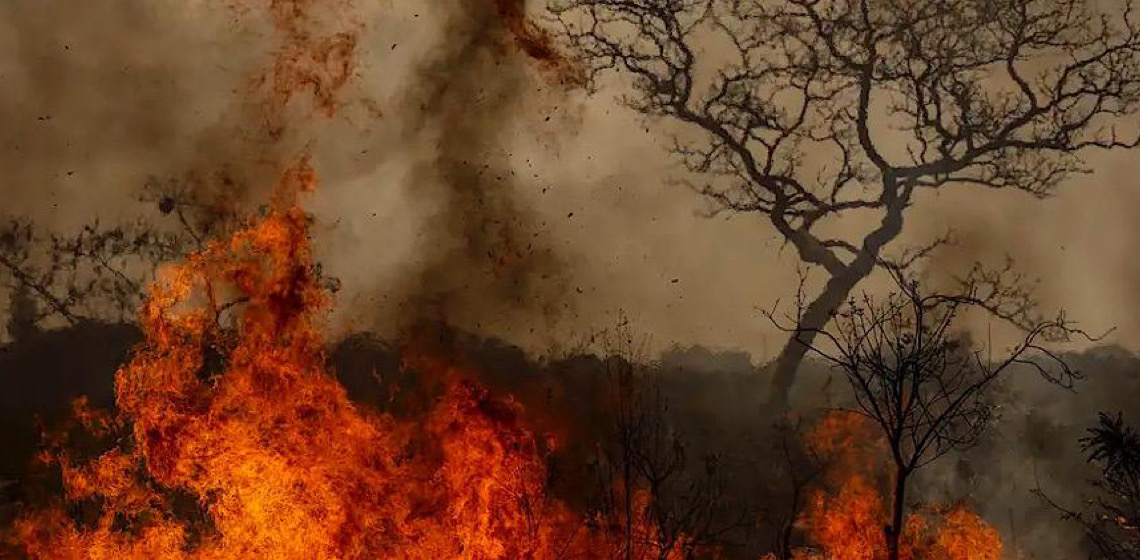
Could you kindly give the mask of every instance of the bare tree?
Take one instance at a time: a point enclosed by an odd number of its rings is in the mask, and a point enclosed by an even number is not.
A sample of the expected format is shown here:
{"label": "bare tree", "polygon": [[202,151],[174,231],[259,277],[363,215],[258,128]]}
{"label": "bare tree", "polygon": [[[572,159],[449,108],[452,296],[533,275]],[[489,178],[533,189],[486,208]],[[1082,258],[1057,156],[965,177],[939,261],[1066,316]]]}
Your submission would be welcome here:
{"label": "bare tree", "polygon": [[24,218],[0,218],[0,285],[16,296],[13,300],[23,307],[20,317],[32,326],[51,320],[71,325],[86,319],[130,321],[143,295],[143,288],[158,267],[202,246],[205,241],[218,236],[236,222],[236,208],[206,201],[195,183],[175,180],[163,182],[152,180],[143,189],[139,199],[173,220],[139,218],[129,222],[107,225],[96,219],[72,232],[51,232]]}
{"label": "bare tree", "polygon": [[772,552],[770,556],[773,560],[795,560],[797,544],[796,526],[810,506],[810,489],[827,470],[832,467],[832,457],[820,452],[804,435],[802,427],[802,418],[784,419],[775,426],[777,434],[779,451],[785,467],[781,479],[786,478],[785,484],[787,488],[786,503],[783,508],[771,508],[768,514],[776,519],[776,531],[772,540]]}
{"label": "bare tree", "polygon": [[[689,455],[685,439],[668,419],[668,403],[657,384],[643,376],[624,373],[614,381],[618,393],[610,439],[601,446],[597,459],[598,482],[600,487],[598,509],[608,533],[619,537],[618,558],[625,560],[666,560],[697,558],[724,545],[723,537],[742,523],[746,514],[745,510],[732,511],[732,497],[727,494],[717,455],[709,454],[694,462]],[[631,363],[617,368],[628,369]]]}
{"label": "bare tree", "polygon": [[[858,284],[878,266],[903,267],[946,241],[945,237],[889,256],[884,249],[903,232],[905,213],[922,192],[961,186],[1021,191],[1035,198],[1048,197],[1067,176],[1088,172],[1083,158],[1089,149],[1135,148],[1138,138],[1119,136],[1115,125],[1140,109],[1140,38],[1129,0],[1119,0],[1114,12],[1095,0],[776,0],[756,3],[737,0],[550,0],[555,22],[587,63],[592,84],[610,71],[633,77],[634,92],[624,100],[646,116],[678,122],[686,133],[674,140],[673,151],[690,173],[683,181],[713,203],[713,212],[756,213],[794,247],[801,262],[827,271],[827,282],[804,311],[804,332],[788,341],[775,363],[771,404],[784,409],[796,372],[815,336]],[[829,236],[827,226],[854,214],[878,216],[870,228],[848,236]]]}
{"label": "bare tree", "polygon": [[[841,308],[829,328],[817,330],[810,349],[844,374],[851,387],[855,404],[852,411],[871,420],[882,432],[890,452],[894,475],[890,524],[885,528],[889,560],[897,560],[906,516],[907,483],[915,471],[949,453],[975,444],[992,417],[992,407],[986,392],[995,381],[1023,366],[1040,375],[1045,381],[1068,388],[1080,377],[1056,354],[1041,344],[1084,334],[1069,323],[1062,314],[1033,324],[1019,341],[999,356],[989,348],[977,349],[967,337],[954,329],[955,321],[965,310],[976,307],[995,308],[993,287],[981,287],[977,281],[965,282],[963,291],[951,294],[927,293],[900,273],[894,275],[899,289],[878,302],[868,295]],[[776,320],[781,327],[793,332],[808,328],[802,325],[787,326]]]}
{"label": "bare tree", "polygon": [[26,220],[10,219],[0,225],[0,284],[18,296],[28,308],[23,314],[32,325],[51,318],[73,325],[84,319],[100,318],[121,321],[131,317],[142,296],[142,285],[158,265],[184,253],[185,243],[177,234],[161,232],[143,220],[107,228],[95,221],[68,235],[45,233]]}
{"label": "bare tree", "polygon": [[646,362],[644,345],[636,341],[628,320],[623,317],[614,330],[601,333],[601,346],[610,355],[605,364],[612,395],[612,420],[607,434],[599,444],[595,465],[599,492],[595,509],[604,531],[615,539],[615,560],[671,560],[699,558],[725,545],[725,536],[744,523],[747,513],[727,491],[719,455],[712,453],[696,458],[691,457],[687,440],[671,419],[669,400],[664,394],[654,364]]}

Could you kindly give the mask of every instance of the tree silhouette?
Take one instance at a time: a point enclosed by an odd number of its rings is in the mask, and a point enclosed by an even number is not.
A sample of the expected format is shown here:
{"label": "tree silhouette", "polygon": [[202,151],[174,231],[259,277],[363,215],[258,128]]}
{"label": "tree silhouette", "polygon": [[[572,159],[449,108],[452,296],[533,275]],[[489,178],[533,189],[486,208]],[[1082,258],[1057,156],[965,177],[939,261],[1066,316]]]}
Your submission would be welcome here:
{"label": "tree silhouette", "polygon": [[25,307],[19,311],[27,316],[26,326],[33,326],[47,320],[54,320],[73,325],[85,319],[128,320],[141,300],[143,283],[161,263],[183,254],[186,245],[178,235],[160,231],[144,221],[106,227],[95,221],[68,235],[47,233],[28,220],[13,218],[0,223],[0,285],[20,296],[15,300]]}
{"label": "tree silhouette", "polygon": [[603,348],[611,355],[602,363],[611,394],[609,425],[599,443],[592,465],[598,480],[598,491],[593,504],[599,526],[611,537],[614,560],[663,560],[703,558],[726,544],[728,534],[745,524],[749,512],[728,492],[719,454],[709,453],[694,462],[689,443],[670,419],[670,403],[660,383],[660,371],[646,361],[644,345],[636,341],[627,319],[623,318],[614,332],[601,333]]}
{"label": "tree silhouette", "polygon": [[[593,86],[610,71],[633,78],[633,91],[624,101],[642,114],[679,123],[686,134],[675,137],[672,150],[690,172],[680,180],[711,201],[714,212],[740,212],[761,215],[795,250],[801,262],[827,271],[827,282],[804,310],[804,329],[787,342],[776,361],[770,404],[784,409],[797,370],[817,333],[858,284],[878,267],[904,268],[947,241],[946,237],[888,255],[886,249],[903,231],[906,212],[924,192],[964,186],[1021,191],[1034,198],[1046,198],[1068,177],[1088,171],[1083,159],[1088,150],[1136,147],[1138,138],[1116,128],[1122,117],[1134,117],[1140,105],[1140,38],[1129,0],[1120,0],[1113,10],[1094,0],[777,0],[769,3],[732,0],[551,0],[557,26],[586,62]],[[875,215],[871,226],[853,235],[833,236],[834,224],[857,215]]]}
{"label": "tree silhouette", "polygon": [[[953,451],[974,445],[991,420],[993,407],[987,392],[995,381],[1025,366],[1048,382],[1070,389],[1079,376],[1061,357],[1045,347],[1042,343],[1085,335],[1060,314],[1056,318],[1041,320],[1029,327],[1020,340],[1002,353],[990,348],[979,348],[954,327],[963,312],[973,307],[1000,308],[993,303],[1004,292],[977,280],[965,280],[962,292],[946,293],[928,292],[898,272],[894,275],[898,290],[878,301],[867,295],[842,307],[829,327],[816,332],[810,349],[844,375],[852,390],[855,405],[851,410],[869,419],[884,435],[894,473],[890,524],[885,528],[889,560],[898,560],[906,513],[907,483],[916,471]],[[803,330],[804,326],[776,324],[787,331]]]}
{"label": "tree silhouette", "polygon": [[52,232],[26,218],[0,216],[0,286],[11,294],[12,303],[21,306],[22,329],[52,322],[73,325],[85,320],[131,321],[143,295],[143,289],[158,267],[202,246],[205,241],[218,236],[236,222],[236,209],[210,202],[210,194],[191,182],[174,180],[163,182],[153,180],[140,192],[139,201],[154,205],[160,215],[143,217],[125,223],[105,224],[96,219],[71,232]]}
{"label": "tree silhouette", "polygon": [[1132,427],[1124,423],[1122,415],[1112,416],[1102,413],[1097,426],[1089,430],[1089,436],[1080,440],[1089,460],[1100,467],[1102,476],[1096,485],[1102,489],[1102,495],[1093,503],[1097,511],[1086,526],[1090,539],[1106,559],[1121,560],[1140,556],[1140,472],[1140,437]]}

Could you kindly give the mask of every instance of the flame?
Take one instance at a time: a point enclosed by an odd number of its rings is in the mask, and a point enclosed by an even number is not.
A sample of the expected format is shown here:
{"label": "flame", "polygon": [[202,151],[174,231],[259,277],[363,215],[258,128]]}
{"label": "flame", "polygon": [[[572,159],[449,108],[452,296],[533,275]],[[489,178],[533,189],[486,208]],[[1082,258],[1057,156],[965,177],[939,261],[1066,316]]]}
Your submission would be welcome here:
{"label": "flame", "polygon": [[[884,471],[876,457],[884,457],[885,445],[865,417],[850,413],[834,413],[826,415],[809,435],[809,445],[832,462],[825,483],[834,490],[820,489],[814,495],[809,508],[800,520],[814,549],[799,551],[796,560],[881,560],[887,558],[885,529],[890,519],[889,503],[879,489],[875,473]],[[976,514],[960,504],[953,507],[926,506],[907,516],[900,544],[900,558],[908,560],[1001,560],[1004,546],[998,532]]]}
{"label": "flame", "polygon": [[[632,519],[603,520],[581,516],[547,494],[544,452],[555,444],[537,437],[521,423],[522,408],[512,400],[496,398],[472,380],[479,376],[452,361],[429,355],[415,355],[415,365],[446,384],[445,392],[424,416],[404,420],[358,408],[328,370],[320,320],[332,301],[321,285],[308,242],[308,218],[296,204],[297,194],[316,188],[317,175],[304,158],[283,171],[269,214],[161,272],[138,317],[146,338],[115,376],[117,413],[111,415],[76,401],[73,417],[88,435],[110,444],[92,458],[80,453],[64,434],[56,436],[38,458],[59,468],[64,489],[61,503],[23,515],[15,525],[17,542],[30,558],[72,560],[357,559],[440,560],[655,558],[681,560],[698,548],[684,535],[663,536],[652,522],[650,493],[634,488]],[[332,117],[341,108],[357,67],[359,23],[349,0],[226,0],[239,12],[265,6],[280,43],[269,66],[254,78],[261,128],[278,141],[300,111],[307,116]],[[874,477],[881,448],[869,426],[848,416],[831,415],[813,433],[813,444],[841,465],[828,483],[836,491],[819,490],[801,521],[818,552],[800,551],[798,560],[878,560],[885,557],[882,528],[888,515]],[[971,511],[959,507],[921,512],[908,518],[904,559],[999,560],[1002,550],[1000,536]],[[557,50],[549,35],[527,18],[524,0],[494,0],[500,17],[518,48],[570,86],[584,82],[585,71]]]}
{"label": "flame", "polygon": [[[146,336],[131,361],[116,373],[116,417],[77,408],[77,418],[99,436],[121,431],[120,442],[92,460],[82,461],[62,447],[46,456],[62,469],[66,501],[99,504],[95,522],[81,523],[66,514],[65,504],[30,514],[17,522],[18,537],[32,558],[88,559],[393,558],[406,559],[599,558],[581,521],[564,506],[544,495],[546,472],[535,436],[519,424],[519,406],[493,398],[457,366],[436,365],[449,388],[425,419],[403,420],[358,409],[327,370],[320,318],[330,302],[315,273],[308,241],[308,219],[298,208],[280,204],[266,218],[164,270],[150,292],[139,317]],[[285,173],[278,200],[287,200],[289,192],[310,187],[315,178],[304,161]],[[206,520],[197,523],[178,513],[178,495],[190,495]],[[225,365],[212,372],[205,356],[210,347],[223,354]]]}
{"label": "flame", "polygon": [[961,507],[956,507],[941,516],[942,525],[931,548],[931,558],[938,560],[942,559],[949,560],[1000,560],[1002,556],[1002,543],[999,533],[974,513]]}
{"label": "flame", "polygon": [[583,66],[560,51],[551,35],[528,18],[526,4],[526,0],[494,0],[496,10],[505,28],[510,34],[517,49],[525,54],[564,85],[575,87],[583,86],[586,81],[586,72]]}
{"label": "flame", "polygon": [[[812,508],[803,520],[810,529],[810,536],[826,553],[824,557],[829,560],[874,560],[885,556],[884,523],[888,516],[884,509],[882,500],[877,490],[861,476],[851,476],[836,495],[830,496],[818,491],[812,502]],[[803,559],[807,560],[815,557],[806,554]]]}
{"label": "flame", "polygon": [[[95,458],[83,458],[62,440],[45,451],[41,459],[60,467],[64,491],[62,504],[29,513],[15,523],[18,539],[29,558],[92,560],[175,559],[514,559],[689,558],[693,547],[684,535],[663,540],[650,520],[649,494],[635,493],[634,519],[617,521],[632,528],[633,543],[616,527],[579,515],[548,495],[544,451],[555,444],[537,437],[521,423],[522,409],[514,400],[495,398],[473,381],[475,373],[446,357],[412,354],[411,365],[442,381],[446,389],[425,415],[408,419],[359,409],[327,369],[322,319],[331,302],[311,257],[308,216],[295,204],[299,193],[316,188],[317,176],[304,158],[283,172],[269,214],[161,272],[139,313],[145,339],[115,376],[117,413],[111,416],[76,402],[74,418],[92,435],[113,442]],[[798,551],[796,560],[880,560],[886,557],[883,528],[889,516],[878,477],[883,448],[872,427],[857,415],[827,415],[808,438],[816,451],[832,460],[825,487],[818,490],[800,522],[815,549]],[[959,506],[951,508],[923,508],[907,518],[901,557],[910,560],[999,560],[1003,551],[1000,536],[975,514]]]}
{"label": "flame", "polygon": [[[93,410],[78,400],[74,416],[88,433],[113,443],[94,458],[83,458],[62,440],[45,450],[42,459],[60,467],[64,491],[62,504],[29,513],[16,522],[16,536],[28,557],[71,560],[198,559],[518,559],[687,558],[695,547],[684,536],[662,539],[651,522],[649,494],[635,490],[632,520],[617,520],[617,527],[578,514],[548,495],[544,452],[556,444],[537,437],[521,423],[522,407],[511,399],[496,398],[473,381],[478,375],[445,356],[411,352],[410,365],[441,381],[446,389],[426,414],[408,419],[362,410],[351,401],[327,368],[321,321],[331,302],[311,257],[308,216],[295,205],[299,193],[316,188],[317,176],[304,158],[283,172],[269,214],[161,272],[139,314],[145,338],[129,363],[116,372],[116,415]],[[881,488],[883,446],[871,425],[855,414],[827,415],[809,436],[810,445],[833,464],[800,523],[814,548],[797,552],[796,560],[883,560],[886,556],[883,528],[889,516]],[[901,557],[907,560],[1000,560],[1003,549],[998,533],[961,505],[949,508],[924,507],[907,518]]]}
{"label": "flame", "polygon": [[[312,260],[306,215],[297,205],[298,194],[316,188],[317,175],[304,157],[282,171],[268,214],[161,271],[148,293],[138,319],[145,336],[130,361],[115,374],[117,411],[113,414],[90,409],[83,400],[76,401],[73,417],[86,436],[105,444],[93,458],[65,433],[53,435],[37,459],[59,469],[64,491],[57,504],[25,513],[15,524],[16,543],[28,557],[71,560],[212,559],[581,559],[610,558],[623,548],[590,517],[579,515],[546,494],[547,473],[543,453],[553,445],[522,426],[520,405],[491,395],[472,380],[479,376],[448,360],[416,355],[416,364],[447,387],[425,415],[409,419],[363,410],[354,404],[327,369],[321,320],[331,303]],[[277,144],[293,126],[315,117],[333,117],[343,106],[357,69],[359,22],[351,0],[225,0],[239,14],[264,10],[278,43],[268,66],[252,78],[257,131]],[[495,0],[501,16],[521,49],[570,83],[580,80],[577,70],[549,44],[549,38],[525,18],[522,1]],[[661,551],[653,547],[653,532],[643,516],[635,521],[644,540],[630,557],[681,560],[680,543]],[[267,153],[265,162],[279,170],[280,147]]]}

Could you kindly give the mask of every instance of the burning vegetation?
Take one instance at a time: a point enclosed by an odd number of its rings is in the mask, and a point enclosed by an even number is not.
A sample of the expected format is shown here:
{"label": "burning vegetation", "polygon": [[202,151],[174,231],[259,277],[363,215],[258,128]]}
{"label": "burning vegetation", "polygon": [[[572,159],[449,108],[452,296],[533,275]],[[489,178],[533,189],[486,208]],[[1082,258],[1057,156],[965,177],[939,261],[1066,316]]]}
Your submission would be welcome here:
{"label": "burning vegetation", "polygon": [[[790,377],[773,389],[773,410],[734,421],[747,436],[714,443],[698,430],[687,432],[682,411],[695,392],[667,375],[633,351],[630,333],[618,333],[623,346],[587,363],[590,375],[540,386],[522,374],[530,362],[477,360],[416,331],[398,344],[398,366],[370,373],[378,380],[413,376],[419,386],[410,390],[384,380],[369,389],[390,389],[385,406],[350,394],[333,358],[326,322],[336,285],[314,260],[303,198],[319,181],[306,153],[297,122],[336,115],[357,71],[359,23],[343,0],[271,0],[264,6],[277,41],[270,64],[254,77],[251,125],[256,163],[278,177],[266,208],[242,222],[236,199],[257,198],[228,178],[157,198],[159,212],[177,217],[189,241],[154,235],[102,234],[91,228],[72,246],[53,237],[53,250],[72,248],[77,256],[41,274],[21,273],[33,259],[0,259],[0,264],[43,302],[12,308],[32,318],[9,329],[11,336],[34,336],[45,309],[76,328],[86,324],[76,309],[85,295],[68,283],[62,299],[50,282],[56,271],[88,258],[123,309],[135,307],[141,340],[115,374],[113,407],[75,400],[68,425],[47,427],[35,464],[55,487],[11,513],[0,506],[0,555],[61,560],[161,559],[654,560],[1000,560],[1020,553],[964,499],[950,503],[920,503],[908,489],[925,466],[978,443],[995,414],[990,390],[1018,367],[1069,389],[1080,375],[1042,345],[1081,334],[1064,319],[1039,317],[1029,294],[1000,271],[973,270],[954,293],[927,293],[907,270],[943,241],[889,263],[878,252],[898,232],[911,191],[929,176],[944,182],[941,162],[979,133],[966,125],[961,137],[909,167],[879,165],[886,195],[874,200],[831,201],[784,191],[799,184],[785,177],[748,177],[766,191],[747,209],[732,194],[704,192],[729,208],[770,214],[803,254],[844,282],[842,292],[809,302],[801,292],[793,324],[776,323],[791,336],[777,374],[813,357],[851,389],[839,407],[790,408]],[[780,138],[819,139],[814,131],[759,118],[754,99],[727,74],[705,116],[689,109],[693,63],[688,31],[715,18],[697,2],[674,2],[670,12],[643,1],[563,0],[554,4],[567,36],[595,65],[583,69],[528,17],[524,0],[487,0],[474,11],[500,25],[495,34],[474,36],[438,65],[448,70],[504,40],[564,83],[579,86],[592,76],[621,66],[638,75],[644,113],[672,116],[718,133],[710,152],[678,148],[692,170],[740,172],[732,153],[751,153],[726,130],[772,127]],[[1091,513],[1061,512],[1082,521],[1107,559],[1135,556],[1140,437],[1120,420],[1107,417],[1085,442],[1090,460],[1101,467],[1103,494]],[[1068,111],[1036,107],[1037,96],[1022,83],[1029,116],[986,149],[1013,161],[1006,143],[1077,147],[1116,147],[1118,140],[1071,139]],[[804,106],[843,101],[852,59],[833,44],[827,58],[802,57],[772,72],[790,79],[784,90],[803,90]],[[883,241],[854,245],[809,237],[814,219],[860,206],[885,211]],[[986,354],[956,328],[956,317],[967,308],[988,311],[1026,334],[1005,358]],[[873,175],[859,160],[851,131],[865,132],[865,119],[827,106],[822,110],[845,164],[830,186],[833,193]],[[513,236],[504,233],[503,252],[485,251],[505,293],[514,294],[529,270]],[[475,188],[465,157],[462,168],[442,157],[429,166],[458,192],[454,216],[469,212],[469,199],[483,204],[484,187]],[[435,109],[483,89],[478,72],[459,77],[433,69]],[[842,301],[875,267],[890,271],[898,290],[886,298]],[[132,280],[108,264],[106,253],[168,263],[145,282]],[[765,32],[785,40],[827,34],[777,15]],[[30,224],[0,231],[0,258],[34,242]],[[1022,170],[983,159],[984,181],[1004,186]],[[643,26],[636,44],[622,46],[598,23]],[[1097,92],[1133,86],[1132,66],[1120,63]],[[464,233],[478,240],[507,221],[478,214]],[[837,11],[831,26],[853,37],[871,24]],[[462,149],[473,130],[446,128],[444,152]],[[908,35],[923,35],[925,23],[878,16]],[[582,29],[567,22],[568,13],[585,9],[596,25]],[[859,75],[869,91],[877,77],[873,55]],[[810,83],[799,85],[802,75],[836,80],[835,91]],[[717,450],[751,445],[761,440],[744,460]],[[1121,44],[1140,50],[1140,32],[1129,26]],[[934,82],[917,84],[918,94],[950,95]],[[1045,137],[1011,140],[1022,125]],[[763,47],[736,40],[746,60]],[[1089,47],[1108,30],[1071,40]],[[207,220],[187,219],[193,207],[207,208]],[[1042,192],[1055,183],[1051,176],[1034,178]],[[791,2],[819,18],[813,2]],[[839,46],[859,51],[863,44],[846,38]],[[422,277],[454,274],[443,265]],[[1063,80],[1056,105],[1069,104]],[[254,9],[244,1],[232,1],[238,12]],[[849,263],[835,255],[842,249],[855,254]],[[460,121],[466,107],[441,121]]]}
{"label": "burning vegetation", "polygon": [[[808,436],[810,446],[831,465],[822,487],[814,492],[808,510],[801,520],[814,547],[794,554],[795,560],[878,560],[890,556],[887,537],[891,515],[889,503],[878,488],[893,486],[893,480],[880,480],[881,473],[887,472],[876,458],[884,456],[884,447],[866,418],[852,413],[833,413],[824,417]],[[903,529],[898,557],[910,560],[1002,560],[1003,542],[997,531],[961,503],[950,506],[931,505],[908,517]]]}
{"label": "burning vegetation", "polygon": [[[481,376],[450,356],[413,347],[407,362],[443,387],[422,414],[400,417],[355,405],[329,370],[321,316],[331,302],[310,254],[307,215],[291,201],[316,183],[315,175],[304,160],[284,172],[272,211],[233,234],[162,270],[148,293],[139,318],[146,339],[115,376],[116,413],[100,412],[77,401],[74,416],[82,430],[56,434],[38,458],[62,475],[63,497],[59,504],[23,514],[15,523],[16,538],[29,557],[70,559],[237,558],[458,558],[481,559],[625,558],[674,560],[716,556],[717,549],[663,523],[654,513],[654,487],[634,478],[611,480],[629,500],[610,515],[578,511],[550,494],[546,458],[559,444],[523,426],[521,404],[492,394],[478,384]],[[826,415],[808,437],[809,444],[830,466],[800,520],[811,546],[794,552],[799,560],[873,560],[887,557],[884,525],[889,519],[877,475],[882,444],[860,415]],[[904,534],[903,559],[994,560],[1001,558],[1002,544],[995,531],[966,509],[930,507],[910,517]],[[78,432],[87,439],[86,451],[76,445]]]}
{"label": "burning vegetation", "polygon": [[[140,318],[147,339],[116,376],[116,416],[82,410],[79,418],[91,433],[115,443],[88,462],[74,456],[64,442],[41,458],[59,465],[68,501],[94,504],[96,513],[84,522],[69,519],[62,505],[19,519],[16,529],[30,556],[45,558],[530,558],[579,557],[598,548],[585,546],[590,537],[565,507],[544,497],[543,443],[518,424],[516,404],[492,398],[458,367],[441,362],[433,366],[449,388],[426,416],[409,423],[358,409],[326,369],[320,314],[328,302],[311,263],[305,215],[296,207],[278,207],[261,221],[163,271],[150,292]],[[179,515],[178,499],[188,497],[197,514],[189,518]],[[312,175],[289,173],[290,182]]]}

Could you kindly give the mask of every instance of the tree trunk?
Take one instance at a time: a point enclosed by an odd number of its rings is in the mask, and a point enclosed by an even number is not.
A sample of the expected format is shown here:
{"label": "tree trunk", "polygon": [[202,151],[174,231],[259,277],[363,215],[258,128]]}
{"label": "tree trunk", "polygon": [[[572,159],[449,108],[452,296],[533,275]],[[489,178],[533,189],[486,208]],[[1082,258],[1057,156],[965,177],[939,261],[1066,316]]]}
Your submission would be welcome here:
{"label": "tree trunk", "polygon": [[888,560],[899,560],[901,534],[904,528],[905,514],[905,500],[906,484],[909,473],[903,467],[897,467],[896,471],[891,523],[887,530]]}
{"label": "tree trunk", "polygon": [[859,267],[852,266],[846,274],[832,277],[827,283],[822,293],[808,305],[799,324],[800,332],[793,334],[783,348],[776,361],[768,401],[768,410],[774,414],[779,414],[788,410],[791,390],[794,384],[796,374],[818,332],[824,328],[831,319],[835,310],[847,300],[855,286],[872,271],[873,266]]}
{"label": "tree trunk", "polygon": [[903,212],[909,202],[910,192],[909,187],[900,197],[896,177],[884,176],[884,197],[888,201],[886,211],[879,226],[864,238],[861,250],[853,261],[829,279],[820,295],[808,305],[798,325],[800,332],[794,334],[785,345],[776,361],[768,401],[768,411],[774,415],[788,411],[790,395],[796,374],[811,344],[821,330],[827,325],[836,309],[848,299],[854,287],[871,273],[877,264],[881,249],[900,233],[903,225]]}

